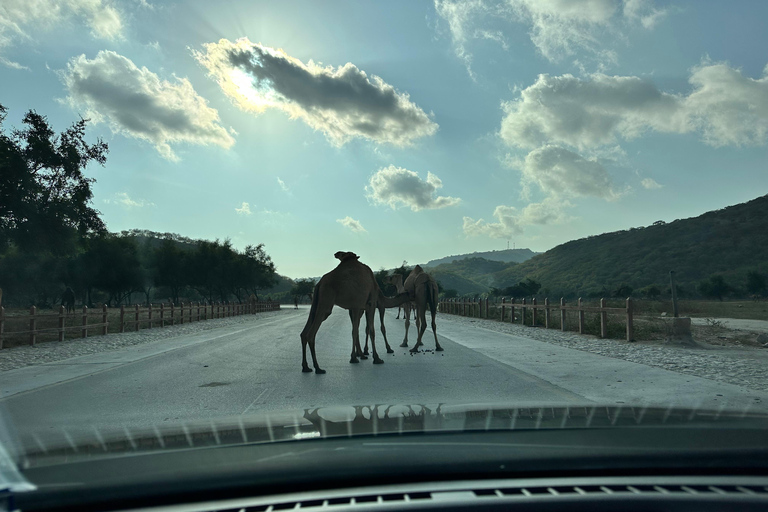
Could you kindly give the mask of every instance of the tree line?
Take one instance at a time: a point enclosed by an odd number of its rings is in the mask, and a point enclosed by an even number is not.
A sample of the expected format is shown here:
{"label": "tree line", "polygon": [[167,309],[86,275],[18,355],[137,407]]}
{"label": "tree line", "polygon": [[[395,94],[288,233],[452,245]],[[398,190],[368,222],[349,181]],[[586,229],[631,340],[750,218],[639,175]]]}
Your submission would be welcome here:
{"label": "tree line", "polygon": [[100,302],[113,306],[131,302],[137,293],[142,301],[167,300],[243,301],[249,296],[271,287],[276,281],[275,266],[261,244],[249,245],[243,250],[235,249],[229,240],[219,241],[193,240],[170,233],[156,233],[137,230],[109,233],[99,211],[92,207],[92,186],[96,179],[85,176],[84,171],[91,162],[105,166],[109,145],[99,139],[92,145],[84,139],[88,120],[81,119],[59,135],[52,129],[45,117],[31,110],[23,117],[22,128],[7,130],[4,125],[8,110],[0,104],[0,283],[4,305],[50,307],[58,303],[65,288],[70,287],[82,303],[88,305]]}

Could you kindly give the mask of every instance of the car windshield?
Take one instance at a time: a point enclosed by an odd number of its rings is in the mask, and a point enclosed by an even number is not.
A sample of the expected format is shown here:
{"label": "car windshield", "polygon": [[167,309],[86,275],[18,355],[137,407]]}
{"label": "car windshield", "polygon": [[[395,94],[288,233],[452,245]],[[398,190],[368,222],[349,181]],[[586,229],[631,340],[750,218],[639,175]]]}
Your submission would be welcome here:
{"label": "car windshield", "polygon": [[432,2],[67,0],[3,0],[0,10],[0,440],[31,454],[62,448],[77,450],[82,439],[105,447],[116,438],[135,451],[140,436],[155,436],[163,449],[174,434],[187,446],[231,428],[261,442],[419,429],[584,428],[710,418],[756,418],[768,408],[768,66],[768,3],[641,0],[436,0]]}

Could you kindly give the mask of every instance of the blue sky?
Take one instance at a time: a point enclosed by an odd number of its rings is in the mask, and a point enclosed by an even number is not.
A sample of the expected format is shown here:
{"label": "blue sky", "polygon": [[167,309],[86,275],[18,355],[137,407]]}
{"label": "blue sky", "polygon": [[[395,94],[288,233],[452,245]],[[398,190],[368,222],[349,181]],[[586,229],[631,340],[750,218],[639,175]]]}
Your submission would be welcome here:
{"label": "blue sky", "polygon": [[237,247],[264,242],[280,273],[291,277],[318,276],[334,267],[333,252],[351,249],[374,269],[421,262],[451,254],[506,248],[508,242],[541,252],[573,238],[693,216],[768,193],[766,145],[768,141],[767,4],[763,2],[653,2],[649,0],[488,0],[417,2],[232,2],[222,6],[207,2],[5,0],[0,7],[0,103],[10,109],[6,127],[17,125],[27,109],[37,109],[60,131],[81,116],[92,119],[87,136],[106,140],[111,148],[106,167],[89,167],[88,174],[97,179],[94,202],[111,231],[138,228],[208,239],[231,239]]}

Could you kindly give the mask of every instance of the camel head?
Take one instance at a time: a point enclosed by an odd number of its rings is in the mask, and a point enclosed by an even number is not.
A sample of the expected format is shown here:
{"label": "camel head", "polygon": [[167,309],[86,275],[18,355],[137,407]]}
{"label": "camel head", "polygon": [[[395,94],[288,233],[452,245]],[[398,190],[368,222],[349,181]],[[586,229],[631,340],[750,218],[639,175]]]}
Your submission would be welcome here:
{"label": "camel head", "polygon": [[338,259],[343,262],[344,261],[348,260],[357,261],[360,257],[353,252],[339,251],[334,254],[334,257]]}

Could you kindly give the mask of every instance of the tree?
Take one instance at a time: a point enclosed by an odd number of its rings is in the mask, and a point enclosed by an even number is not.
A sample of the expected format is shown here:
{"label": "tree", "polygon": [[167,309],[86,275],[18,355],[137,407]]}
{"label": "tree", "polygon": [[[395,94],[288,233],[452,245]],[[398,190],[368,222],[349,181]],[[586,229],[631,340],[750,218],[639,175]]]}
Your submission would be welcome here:
{"label": "tree", "polygon": [[457,290],[453,289],[446,289],[444,293],[444,298],[449,299],[455,298],[459,296]]}
{"label": "tree", "polygon": [[290,291],[291,295],[298,298],[299,300],[305,296],[307,296],[311,302],[316,282],[312,279],[297,279],[294,284]]}
{"label": "tree", "polygon": [[503,294],[515,297],[519,297],[532,296],[536,295],[541,288],[541,284],[528,277],[525,281],[522,281],[515,285],[504,289]]}
{"label": "tree", "polygon": [[631,296],[634,289],[630,286],[626,284],[622,284],[613,292],[613,296],[619,298],[625,298]]}
{"label": "tree", "polygon": [[699,290],[701,294],[707,297],[716,298],[722,302],[723,297],[732,291],[731,287],[727,284],[722,275],[715,275],[710,277],[708,281],[702,281],[699,285]]}
{"label": "tree", "polygon": [[138,248],[134,238],[109,234],[92,239],[87,254],[95,269],[93,277],[93,285],[108,294],[108,305],[119,305],[128,298],[133,292],[140,291],[145,280],[138,256]]}
{"label": "tree", "polygon": [[174,303],[178,303],[181,288],[188,284],[188,264],[186,252],[180,249],[177,243],[169,239],[164,239],[159,246],[154,250],[153,259],[153,271],[154,285],[166,287],[171,291],[171,298]]}
{"label": "tree", "polygon": [[754,295],[762,294],[766,290],[767,284],[765,275],[762,274],[756,271],[750,271],[747,273],[747,277],[746,288],[748,293]]}
{"label": "tree", "polygon": [[98,211],[90,206],[92,195],[91,186],[95,179],[84,176],[83,171],[91,161],[104,165],[108,151],[108,145],[100,140],[91,146],[85,140],[86,119],[81,119],[59,135],[52,130],[46,118],[31,110],[23,118],[24,129],[13,129],[9,136],[1,127],[8,110],[0,104],[0,252],[6,251],[10,242],[29,252],[49,251],[55,254],[70,254],[74,251],[72,231],[82,236],[89,233],[101,233],[106,230]]}
{"label": "tree", "polygon": [[651,285],[646,287],[638,291],[643,294],[646,298],[656,300],[661,294],[661,289],[655,285]]}

